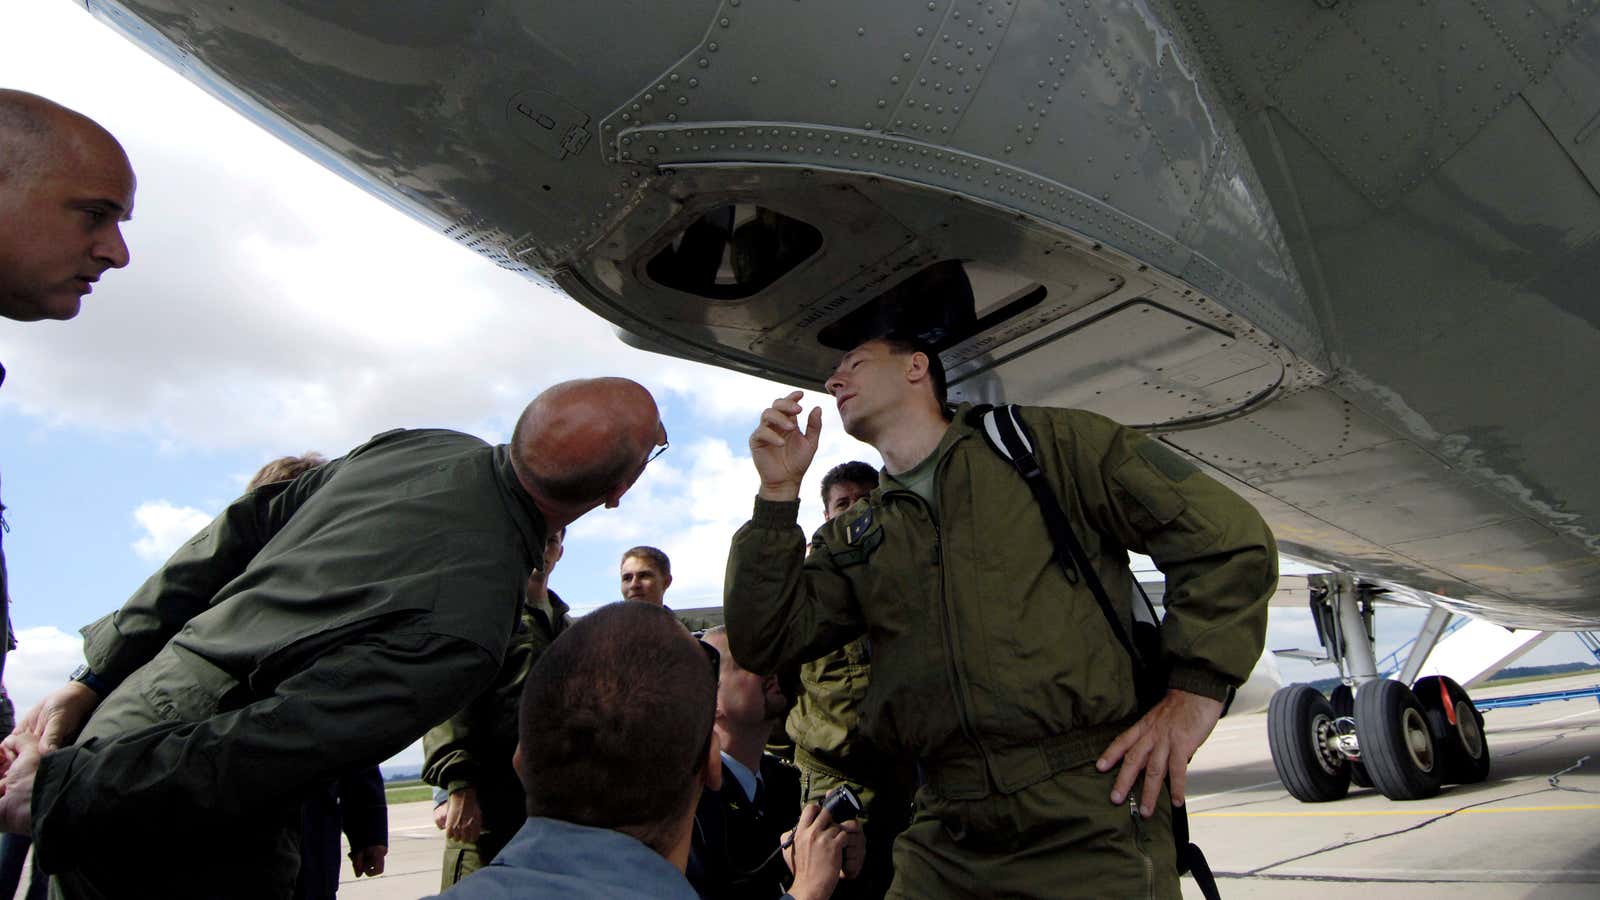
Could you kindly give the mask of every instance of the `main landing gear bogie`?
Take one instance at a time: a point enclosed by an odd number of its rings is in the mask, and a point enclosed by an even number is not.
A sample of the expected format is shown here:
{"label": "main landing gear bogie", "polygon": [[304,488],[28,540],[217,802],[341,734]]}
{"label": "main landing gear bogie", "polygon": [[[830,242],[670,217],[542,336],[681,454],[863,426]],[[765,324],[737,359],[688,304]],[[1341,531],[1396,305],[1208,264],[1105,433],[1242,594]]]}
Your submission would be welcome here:
{"label": "main landing gear bogie", "polygon": [[1416,800],[1435,796],[1445,783],[1478,783],[1489,775],[1489,753],[1481,715],[1464,689],[1443,675],[1420,679],[1413,689],[1391,679],[1374,679],[1352,692],[1347,685],[1338,685],[1330,698],[1308,685],[1291,685],[1275,693],[1268,711],[1268,731],[1275,768],[1289,794],[1305,802],[1325,802],[1345,797],[1351,784],[1374,787],[1391,800]]}

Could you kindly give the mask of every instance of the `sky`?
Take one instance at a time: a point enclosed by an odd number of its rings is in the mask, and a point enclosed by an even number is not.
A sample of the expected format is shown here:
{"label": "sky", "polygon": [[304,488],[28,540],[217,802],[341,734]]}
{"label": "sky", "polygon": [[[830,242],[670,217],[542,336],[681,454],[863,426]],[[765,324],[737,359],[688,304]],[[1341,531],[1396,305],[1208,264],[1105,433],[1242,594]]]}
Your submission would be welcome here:
{"label": "sky", "polygon": [[[252,473],[270,458],[313,450],[334,458],[373,434],[396,427],[448,427],[503,442],[522,407],[542,388],[571,377],[621,375],[643,382],[656,396],[673,444],[615,510],[594,512],[574,525],[550,584],[574,607],[589,608],[618,599],[617,561],[622,550],[640,543],[660,545],[674,561],[668,603],[677,608],[718,605],[729,538],[747,518],[756,484],[745,441],[761,409],[790,388],[736,373],[634,350],[616,339],[607,323],[566,297],[498,268],[299,155],[64,0],[0,4],[0,86],[36,92],[88,115],[118,135],[140,179],[133,221],[124,228],[133,263],[102,278],[77,319],[63,323],[0,323],[0,360],[9,372],[0,393],[0,465],[9,531],[4,537],[19,648],[7,660],[6,684],[21,713],[56,686],[82,660],[77,628],[115,609],[181,543],[240,492]],[[815,392],[803,402],[824,406],[822,445],[803,494],[802,524],[822,521],[816,483],[829,466],[852,458],[880,464],[876,452],[844,435],[831,403]],[[1308,613],[1274,609],[1268,647],[1316,646]],[[1415,633],[1421,613],[1402,611],[1379,616],[1379,651],[1383,654]],[[1560,634],[1523,662],[1589,659],[1573,636]],[[1281,668],[1289,680],[1326,677],[1334,671],[1287,660]],[[415,745],[394,760],[401,766],[421,762]]]}

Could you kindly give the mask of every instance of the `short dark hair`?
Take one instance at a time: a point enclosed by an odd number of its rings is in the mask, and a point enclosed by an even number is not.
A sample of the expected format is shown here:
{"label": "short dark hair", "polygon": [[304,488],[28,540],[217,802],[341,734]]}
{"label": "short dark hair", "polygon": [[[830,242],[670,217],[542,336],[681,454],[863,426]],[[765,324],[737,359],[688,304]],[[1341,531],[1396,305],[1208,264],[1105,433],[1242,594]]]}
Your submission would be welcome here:
{"label": "short dark hair", "polygon": [[879,483],[879,473],[872,465],[861,461],[850,461],[833,467],[824,475],[821,485],[821,498],[824,504],[829,503],[829,493],[832,487],[840,482],[876,487]]}
{"label": "short dark hair", "polygon": [[922,353],[927,358],[934,396],[942,411],[948,404],[948,388],[946,372],[938,352],[932,344],[908,333],[892,331],[887,334],[874,339],[885,344],[890,351],[897,355],[908,355],[914,353]]}
{"label": "short dark hair", "polygon": [[263,466],[252,478],[247,486],[247,490],[253,490],[261,485],[294,479],[303,473],[326,463],[327,459],[315,452],[308,452],[301,456],[287,456],[276,459]]}
{"label": "short dark hair", "polygon": [[703,653],[672,613],[650,604],[614,602],[582,617],[558,637],[533,665],[524,683],[519,714],[519,735],[529,815],[628,833],[664,855],[696,798],[697,777],[716,709],[716,681]]}
{"label": "short dark hair", "polygon": [[665,553],[656,547],[645,545],[640,545],[629,549],[623,554],[619,563],[631,558],[640,558],[654,565],[659,571],[662,576],[670,577],[671,573],[669,558]]}

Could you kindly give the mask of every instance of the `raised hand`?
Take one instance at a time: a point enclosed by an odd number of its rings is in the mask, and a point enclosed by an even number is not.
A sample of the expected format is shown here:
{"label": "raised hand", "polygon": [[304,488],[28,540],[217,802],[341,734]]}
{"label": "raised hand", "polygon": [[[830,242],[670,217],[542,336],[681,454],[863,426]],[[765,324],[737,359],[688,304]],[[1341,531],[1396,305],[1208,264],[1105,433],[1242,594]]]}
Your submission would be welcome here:
{"label": "raised hand", "polygon": [[804,393],[797,391],[774,401],[771,407],[763,411],[758,426],[751,435],[749,444],[753,461],[761,481],[759,495],[765,500],[786,501],[798,499],[801,482],[813,459],[819,443],[821,427],[821,408],[813,408],[808,417],[805,431],[800,430],[799,417],[803,410],[799,402]]}

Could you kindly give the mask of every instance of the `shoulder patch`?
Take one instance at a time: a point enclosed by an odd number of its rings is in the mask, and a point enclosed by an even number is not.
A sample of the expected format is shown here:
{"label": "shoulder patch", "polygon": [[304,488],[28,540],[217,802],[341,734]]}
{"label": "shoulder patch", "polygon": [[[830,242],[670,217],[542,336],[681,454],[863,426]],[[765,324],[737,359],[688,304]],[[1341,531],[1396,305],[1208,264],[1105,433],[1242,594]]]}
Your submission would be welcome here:
{"label": "shoulder patch", "polygon": [[1172,481],[1181,481],[1198,471],[1197,467],[1156,439],[1147,439],[1139,444],[1137,452],[1147,462]]}
{"label": "shoulder patch", "polygon": [[858,544],[874,523],[874,511],[870,505],[863,513],[848,524],[846,537],[848,543],[853,545]]}

